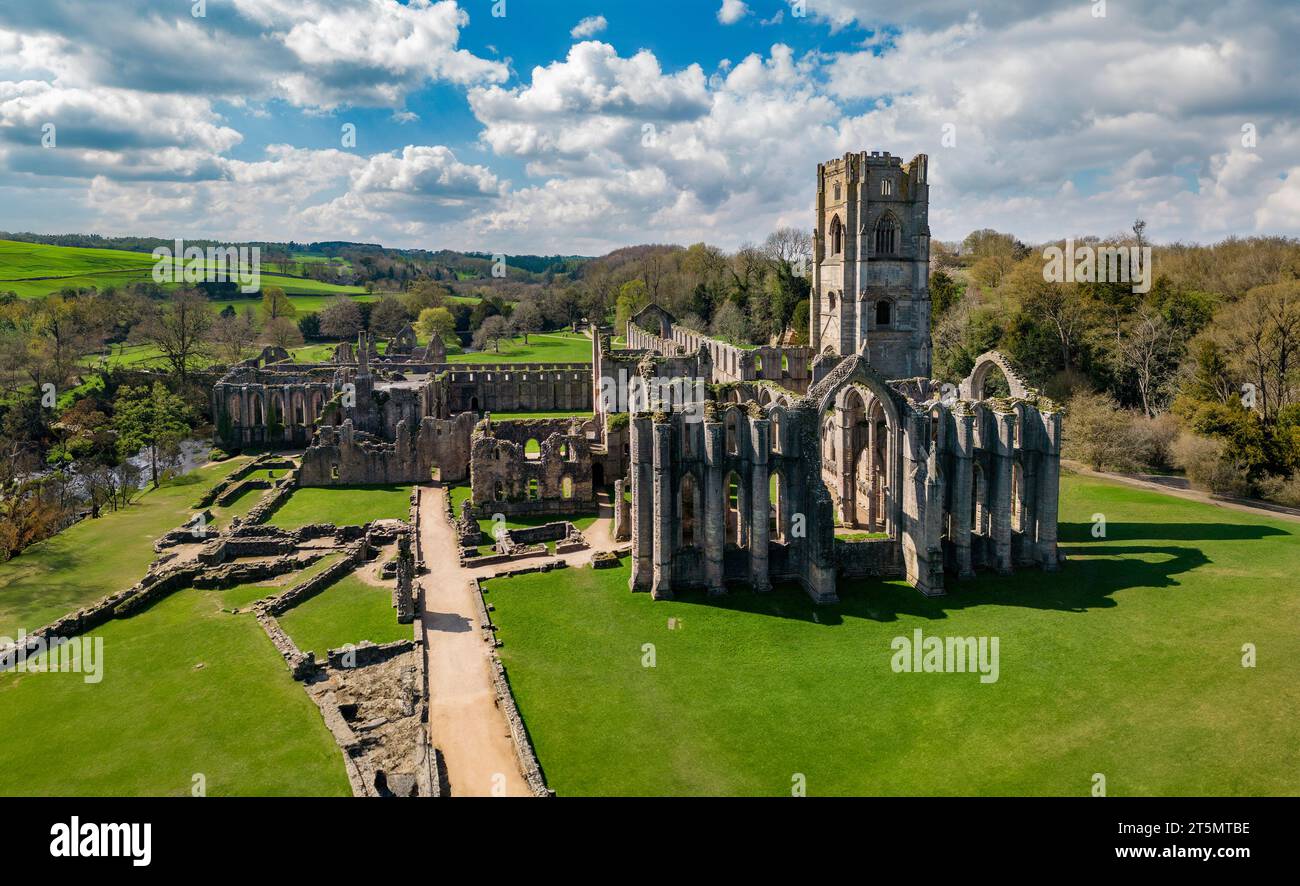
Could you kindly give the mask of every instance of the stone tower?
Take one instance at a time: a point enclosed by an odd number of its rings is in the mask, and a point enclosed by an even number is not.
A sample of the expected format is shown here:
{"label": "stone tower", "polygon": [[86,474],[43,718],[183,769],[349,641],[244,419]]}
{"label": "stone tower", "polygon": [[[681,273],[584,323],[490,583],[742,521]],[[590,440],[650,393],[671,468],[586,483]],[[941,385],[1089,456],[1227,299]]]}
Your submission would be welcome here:
{"label": "stone tower", "polygon": [[886,152],[854,153],[818,165],[810,341],[816,352],[846,355],[862,352],[875,370],[888,379],[931,375],[930,298],[928,287],[929,246],[927,156],[921,153],[904,166],[901,159]]}

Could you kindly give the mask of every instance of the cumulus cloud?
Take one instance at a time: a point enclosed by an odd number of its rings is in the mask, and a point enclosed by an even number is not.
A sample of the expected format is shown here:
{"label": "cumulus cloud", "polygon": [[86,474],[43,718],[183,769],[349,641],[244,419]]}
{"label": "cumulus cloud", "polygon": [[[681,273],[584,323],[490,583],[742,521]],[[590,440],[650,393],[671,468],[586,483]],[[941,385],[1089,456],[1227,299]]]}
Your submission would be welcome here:
{"label": "cumulus cloud", "polygon": [[570,36],[576,39],[586,39],[604,31],[609,23],[603,15],[584,17],[580,22],[571,29]]}
{"label": "cumulus cloud", "polygon": [[724,25],[733,25],[749,14],[750,10],[747,4],[741,0],[723,0],[722,4],[717,13],[717,20]]}

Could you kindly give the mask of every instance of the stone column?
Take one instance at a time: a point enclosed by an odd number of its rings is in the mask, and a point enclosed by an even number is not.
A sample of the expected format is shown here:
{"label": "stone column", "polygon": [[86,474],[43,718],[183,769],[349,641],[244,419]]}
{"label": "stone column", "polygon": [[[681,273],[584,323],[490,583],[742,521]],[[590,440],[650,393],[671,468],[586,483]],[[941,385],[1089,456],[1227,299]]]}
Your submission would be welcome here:
{"label": "stone column", "polygon": [[751,419],[749,423],[751,451],[751,497],[750,570],[750,578],[753,589],[758,592],[770,590],[769,568],[770,504],[770,492],[768,458],[770,442],[770,422],[766,419]]}
{"label": "stone column", "polygon": [[703,436],[705,467],[705,487],[702,491],[700,513],[697,518],[698,526],[702,527],[704,540],[704,569],[707,588],[710,595],[720,595],[726,592],[724,580],[724,559],[726,508],[723,486],[724,464],[724,426],[718,421],[708,421],[704,423]]}
{"label": "stone column", "polygon": [[627,541],[630,537],[630,530],[631,514],[630,505],[625,496],[625,488],[628,481],[617,479],[614,485],[614,525],[613,529],[615,541]]}
{"label": "stone column", "polygon": [[844,409],[837,409],[837,435],[838,441],[836,457],[838,464],[838,477],[840,513],[840,519],[845,525],[856,526],[856,512],[854,467],[852,462],[853,454],[853,429],[849,424],[848,411]]}
{"label": "stone column", "polygon": [[1057,542],[1057,526],[1059,502],[1059,471],[1061,428],[1061,413],[1042,415],[1044,442],[1040,465],[1037,488],[1037,517],[1038,521],[1037,560],[1045,571],[1057,571],[1060,561]]}
{"label": "stone column", "polygon": [[653,471],[651,443],[651,421],[648,415],[636,415],[629,422],[632,493],[630,534],[632,543],[631,562],[632,570],[629,584],[632,591],[649,591],[652,583],[653,505]]}
{"label": "stone column", "polygon": [[1011,548],[1011,499],[1012,445],[1014,430],[1014,415],[1007,413],[993,413],[997,436],[993,461],[993,492],[991,504],[991,531],[995,565],[999,574],[1007,575],[1013,572]]}
{"label": "stone column", "polygon": [[672,599],[673,595],[672,559],[676,538],[676,491],[673,487],[672,452],[672,426],[665,422],[657,422],[652,425],[653,469],[653,508],[654,534],[652,546],[653,572],[651,595],[655,600]]}
{"label": "stone column", "polygon": [[974,416],[970,414],[959,414],[955,416],[956,432],[953,449],[954,457],[954,475],[952,479],[952,500],[951,529],[957,569],[959,579],[974,578],[971,553],[971,534],[972,530],[971,507],[973,492],[973,438]]}

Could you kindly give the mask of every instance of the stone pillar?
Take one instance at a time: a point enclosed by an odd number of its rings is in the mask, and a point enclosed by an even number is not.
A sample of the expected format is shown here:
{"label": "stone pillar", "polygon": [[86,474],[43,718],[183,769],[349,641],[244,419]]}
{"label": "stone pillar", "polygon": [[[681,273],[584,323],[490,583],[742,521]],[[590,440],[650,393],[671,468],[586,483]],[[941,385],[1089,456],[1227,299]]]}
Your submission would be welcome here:
{"label": "stone pillar", "polygon": [[1014,429],[1014,415],[1007,413],[993,413],[997,436],[993,461],[993,492],[991,504],[991,531],[995,565],[999,574],[1007,575],[1013,572],[1011,548],[1011,498],[1012,448]]}
{"label": "stone pillar", "polygon": [[840,519],[845,525],[856,526],[856,512],[854,467],[852,463],[853,453],[853,428],[849,425],[848,411],[844,409],[837,409],[837,433],[838,443],[836,457],[838,465],[838,487],[840,510]]}
{"label": "stone pillar", "polygon": [[724,580],[724,559],[726,508],[725,494],[723,487],[725,444],[723,424],[716,421],[704,422],[705,489],[701,498],[703,503],[698,520],[704,532],[704,569],[707,588],[710,595],[719,595],[726,592]]}
{"label": "stone pillar", "polygon": [[1057,528],[1059,501],[1059,469],[1062,415],[1058,412],[1041,416],[1043,424],[1044,441],[1037,486],[1037,516],[1038,520],[1037,559],[1042,568],[1047,571],[1057,571],[1060,560],[1057,542]]}
{"label": "stone pillar", "polygon": [[672,426],[665,422],[656,422],[652,425],[653,477],[653,506],[654,534],[652,546],[653,572],[651,595],[655,600],[672,599],[673,595],[672,559],[675,543],[676,491],[673,487],[672,452]]}
{"label": "stone pillar", "polygon": [[770,591],[769,567],[770,507],[770,489],[768,459],[770,444],[770,422],[766,419],[751,419],[748,424],[750,431],[751,459],[751,492],[750,579],[753,589],[758,592]]}
{"label": "stone pillar", "polygon": [[614,485],[614,541],[625,541],[630,539],[631,507],[625,496],[625,488],[629,482],[619,478]]}
{"label": "stone pillar", "polygon": [[653,491],[652,487],[653,471],[651,443],[651,421],[648,415],[636,415],[629,422],[632,493],[630,534],[632,543],[630,587],[632,591],[649,591],[652,583],[653,505]]}
{"label": "stone pillar", "polygon": [[956,431],[953,449],[954,457],[954,475],[952,479],[952,511],[950,524],[958,577],[964,579],[974,577],[971,552],[971,534],[972,530],[971,511],[973,492],[973,476],[974,416],[970,414],[959,414],[955,416]]}

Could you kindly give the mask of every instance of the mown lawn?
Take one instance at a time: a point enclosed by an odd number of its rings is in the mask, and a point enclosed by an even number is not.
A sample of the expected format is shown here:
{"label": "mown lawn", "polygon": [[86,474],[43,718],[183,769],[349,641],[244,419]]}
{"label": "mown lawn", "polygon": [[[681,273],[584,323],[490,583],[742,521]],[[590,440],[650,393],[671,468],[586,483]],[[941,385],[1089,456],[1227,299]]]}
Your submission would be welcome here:
{"label": "mown lawn", "polygon": [[409,485],[314,487],[297,489],[271,517],[268,523],[288,530],[316,523],[332,523],[336,525],[363,525],[377,519],[393,519],[406,520],[409,516],[409,498],[411,490]]}
{"label": "mown lawn", "polygon": [[[628,569],[559,571],[488,583],[504,660],[550,785],[562,794],[674,794],[789,795],[796,774],[805,777],[809,795],[1089,795],[1096,772],[1104,775],[1109,796],[1300,794],[1300,590],[1300,525],[1066,474],[1062,479],[1061,547],[1070,558],[1059,575],[1028,571],[952,585],[949,597],[926,599],[899,581],[844,584],[839,605],[815,608],[798,588],[758,596],[741,589],[720,600],[693,594],[661,604],[627,590]],[[891,641],[920,629],[926,636],[999,638],[999,679],[983,685],[974,673],[893,673]],[[1092,538],[1093,514],[1106,515],[1106,538]],[[1242,667],[1243,643],[1257,649],[1257,668]],[[656,667],[642,666],[651,643]]]}
{"label": "mown lawn", "polygon": [[103,640],[103,680],[89,685],[79,673],[0,673],[0,796],[82,796],[190,795],[196,774],[205,777],[207,795],[350,795],[342,759],[313,702],[291,678],[283,662],[252,615],[225,615],[220,591],[182,590],[129,619],[112,621],[92,633]]}
{"label": "mown lawn", "polygon": [[278,616],[279,623],[302,651],[315,651],[318,659],[323,659],[328,651],[349,644],[355,645],[367,640],[379,644],[410,638],[413,632],[412,626],[399,624],[392,603],[392,589],[369,584],[350,574],[321,593]]}
{"label": "mown lawn", "polygon": [[[242,457],[204,468],[144,494],[125,510],[107,513],[98,520],[84,520],[52,538],[32,546],[13,559],[0,565],[0,636],[14,636],[19,628],[31,631],[105,595],[130,587],[144,575],[155,556],[152,543],[160,536],[188,521],[195,512],[191,507],[204,490],[248,461]],[[229,517],[226,511],[213,509],[218,520]]]}
{"label": "mown lawn", "polygon": [[529,334],[527,346],[521,338],[502,340],[499,351],[490,349],[485,351],[449,354],[448,363],[550,362],[592,362],[592,341],[587,335],[562,332]]}

